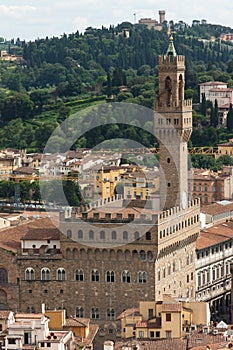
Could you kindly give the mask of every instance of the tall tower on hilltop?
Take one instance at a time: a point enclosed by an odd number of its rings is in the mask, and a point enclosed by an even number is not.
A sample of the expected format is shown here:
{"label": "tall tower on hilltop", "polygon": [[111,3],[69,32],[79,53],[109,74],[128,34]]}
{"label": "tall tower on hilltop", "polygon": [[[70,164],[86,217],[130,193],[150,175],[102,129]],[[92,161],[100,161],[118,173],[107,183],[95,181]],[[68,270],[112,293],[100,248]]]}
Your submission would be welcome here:
{"label": "tall tower on hilltop", "polygon": [[155,134],[158,140],[160,149],[160,167],[161,171],[160,196],[160,209],[168,209],[179,205],[185,210],[187,202],[187,186],[188,160],[187,143],[190,137],[192,130],[192,100],[184,100],[185,68],[185,57],[176,54],[171,31],[170,28],[168,32],[169,38],[169,45],[165,56],[159,56],[158,61],[159,95],[158,99],[155,104]]}
{"label": "tall tower on hilltop", "polygon": [[162,24],[164,23],[165,19],[165,10],[159,10],[159,23]]}

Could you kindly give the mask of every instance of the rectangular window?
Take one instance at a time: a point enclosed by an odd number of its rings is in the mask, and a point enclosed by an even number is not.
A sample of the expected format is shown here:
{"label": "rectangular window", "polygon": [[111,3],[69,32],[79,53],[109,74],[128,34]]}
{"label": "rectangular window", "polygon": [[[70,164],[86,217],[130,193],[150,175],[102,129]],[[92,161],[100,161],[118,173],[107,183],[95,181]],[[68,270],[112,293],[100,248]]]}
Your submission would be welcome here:
{"label": "rectangular window", "polygon": [[139,338],[144,338],[144,331],[139,331]]}
{"label": "rectangular window", "polygon": [[153,309],[148,309],[148,319],[152,319],[154,315]]}
{"label": "rectangular window", "polygon": [[166,320],[167,322],[171,322],[171,313],[166,313]]}
{"label": "rectangular window", "polygon": [[150,338],[154,338],[155,336],[155,335],[154,331],[150,331]]}
{"label": "rectangular window", "polygon": [[171,331],[166,331],[166,338],[171,338]]}
{"label": "rectangular window", "polygon": [[158,331],[156,331],[156,338],[160,338],[160,332]]}
{"label": "rectangular window", "polygon": [[25,332],[24,335],[24,344],[32,344],[31,332]]}

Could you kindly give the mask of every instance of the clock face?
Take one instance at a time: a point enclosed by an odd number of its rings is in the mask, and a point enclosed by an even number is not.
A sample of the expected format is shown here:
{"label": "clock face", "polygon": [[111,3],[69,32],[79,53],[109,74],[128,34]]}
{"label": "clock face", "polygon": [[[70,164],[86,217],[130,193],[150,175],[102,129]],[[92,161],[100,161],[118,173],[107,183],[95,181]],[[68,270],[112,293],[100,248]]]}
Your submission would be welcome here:
{"label": "clock face", "polygon": [[185,191],[183,191],[182,194],[182,208],[185,209],[187,205],[187,196]]}

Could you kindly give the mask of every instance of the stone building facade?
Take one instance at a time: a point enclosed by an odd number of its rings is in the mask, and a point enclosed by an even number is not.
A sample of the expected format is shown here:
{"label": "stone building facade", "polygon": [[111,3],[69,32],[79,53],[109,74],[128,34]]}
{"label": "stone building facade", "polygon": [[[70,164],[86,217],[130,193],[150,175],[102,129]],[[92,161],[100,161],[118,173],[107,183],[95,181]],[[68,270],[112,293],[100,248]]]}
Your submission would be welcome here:
{"label": "stone building facade", "polygon": [[162,173],[160,195],[161,202],[160,211],[147,201],[134,201],[122,208],[108,205],[100,209],[83,208],[81,212],[60,213],[60,238],[57,242],[58,232],[44,229],[42,234],[37,233],[36,237],[41,237],[34,242],[35,230],[31,229],[22,240],[21,253],[18,254],[17,263],[19,268],[20,310],[38,312],[44,302],[48,308],[65,308],[68,315],[74,315],[78,317],[89,317],[100,325],[100,335],[111,337],[120,336],[119,324],[115,320],[117,315],[127,308],[134,307],[141,301],[161,300],[163,294],[168,293],[175,297],[184,297],[194,302],[195,296],[195,242],[199,232],[199,217],[200,205],[199,200],[187,201],[187,142],[190,135],[192,122],[191,101],[184,101],[184,57],[176,55],[171,36],[167,55],[159,57],[159,82],[160,94],[158,102],[155,106],[155,133],[158,137],[161,149],[160,157]]}

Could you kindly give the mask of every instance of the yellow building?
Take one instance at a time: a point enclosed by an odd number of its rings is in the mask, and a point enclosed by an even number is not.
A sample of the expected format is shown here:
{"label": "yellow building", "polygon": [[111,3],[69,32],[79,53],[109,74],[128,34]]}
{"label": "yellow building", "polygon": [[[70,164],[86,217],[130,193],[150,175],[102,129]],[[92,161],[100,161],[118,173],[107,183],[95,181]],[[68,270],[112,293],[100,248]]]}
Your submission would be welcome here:
{"label": "yellow building", "polygon": [[87,345],[87,346],[91,345],[96,334],[98,330],[98,326],[94,324],[90,324],[90,319],[88,318],[67,317],[65,310],[46,310],[45,314],[49,319],[49,328],[51,331],[55,331],[67,330],[72,331],[76,344],[81,346]]}
{"label": "yellow building", "polygon": [[233,139],[229,139],[229,141],[225,143],[221,144],[218,144],[218,151],[216,155],[215,154],[215,158],[219,158],[220,156],[227,155],[232,157],[233,155]]}
{"label": "yellow building", "polygon": [[155,191],[159,191],[159,176],[155,176],[155,172],[140,171],[136,171],[132,173],[125,173],[122,182],[124,189],[124,198],[127,199],[132,199],[139,198],[143,200],[146,200],[151,194],[157,192]]}
{"label": "yellow building", "polygon": [[137,339],[142,338],[155,338],[159,339],[164,338],[181,338],[183,336],[197,325],[201,324],[205,325],[209,325],[210,321],[210,315],[208,303],[202,302],[194,302],[176,301],[166,294],[163,301],[141,302],[139,304],[139,309],[130,309],[126,310],[117,318],[121,320],[122,334],[122,338],[127,338],[136,337]]}
{"label": "yellow building", "polygon": [[102,199],[106,199],[115,195],[115,189],[118,183],[120,182],[123,175],[126,171],[131,171],[131,172],[136,170],[136,167],[132,166],[103,166],[102,168],[97,171],[95,175],[94,188],[95,193]]}
{"label": "yellow building", "polygon": [[113,166],[103,167],[96,172],[95,177],[94,188],[95,194],[99,195],[100,199],[106,199],[115,195],[116,186],[120,183],[122,184],[122,193],[121,193],[124,197],[124,199],[132,199],[139,198],[143,200],[146,200],[150,194],[155,192],[159,190],[159,177],[155,176],[155,172],[144,171],[136,166],[132,165],[127,166]]}

